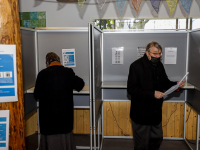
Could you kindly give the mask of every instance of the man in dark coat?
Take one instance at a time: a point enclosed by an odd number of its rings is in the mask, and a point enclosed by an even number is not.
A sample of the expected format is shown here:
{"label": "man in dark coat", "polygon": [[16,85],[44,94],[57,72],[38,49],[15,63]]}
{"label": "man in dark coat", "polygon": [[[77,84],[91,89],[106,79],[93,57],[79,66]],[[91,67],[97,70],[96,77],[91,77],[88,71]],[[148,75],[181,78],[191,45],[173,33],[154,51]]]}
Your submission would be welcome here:
{"label": "man in dark coat", "polygon": [[[130,116],[132,120],[132,124],[134,140],[134,150],[158,150],[163,139],[162,124],[162,112],[163,96],[165,95],[162,90],[167,89],[180,82],[173,82],[169,80],[167,76],[163,65],[160,60],[162,53],[162,47],[156,42],[152,42],[147,45],[145,53],[143,57],[139,59],[132,63],[130,67],[127,86],[127,90],[131,97],[131,105]],[[180,85],[180,87],[184,86],[184,80]]]}
{"label": "man in dark coat", "polygon": [[73,119],[73,106],[74,108],[73,99],[73,89],[80,91],[84,86],[84,81],[80,77],[76,76],[71,68],[66,68],[60,64],[60,59],[58,55],[52,52],[46,55],[46,62],[47,68],[40,71],[37,77],[34,93],[34,97],[39,101],[39,121],[41,137],[40,144],[40,150],[75,150],[75,146],[72,141]]}

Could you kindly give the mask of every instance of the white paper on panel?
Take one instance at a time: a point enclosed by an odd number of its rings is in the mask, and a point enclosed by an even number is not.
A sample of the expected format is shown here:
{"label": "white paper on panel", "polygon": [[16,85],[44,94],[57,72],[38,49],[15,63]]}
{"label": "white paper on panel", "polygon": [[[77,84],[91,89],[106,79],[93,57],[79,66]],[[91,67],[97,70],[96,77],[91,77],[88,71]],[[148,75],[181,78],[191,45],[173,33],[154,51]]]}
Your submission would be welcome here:
{"label": "white paper on panel", "polygon": [[164,64],[176,64],[177,60],[177,47],[165,47],[165,53],[164,60]]}
{"label": "white paper on panel", "polygon": [[123,60],[124,54],[123,55],[124,51],[124,47],[113,47],[112,50],[112,64],[123,64]]}

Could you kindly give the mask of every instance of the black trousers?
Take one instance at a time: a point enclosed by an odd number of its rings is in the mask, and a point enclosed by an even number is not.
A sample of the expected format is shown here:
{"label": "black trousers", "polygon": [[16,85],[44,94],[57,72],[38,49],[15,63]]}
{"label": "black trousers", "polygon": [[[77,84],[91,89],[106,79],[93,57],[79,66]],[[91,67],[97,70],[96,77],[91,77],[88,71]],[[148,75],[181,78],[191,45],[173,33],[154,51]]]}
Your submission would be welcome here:
{"label": "black trousers", "polygon": [[133,121],[132,120],[132,125],[134,141],[134,150],[158,150],[160,146],[163,139],[162,122],[162,121],[158,124],[160,125],[144,125],[138,124]]}

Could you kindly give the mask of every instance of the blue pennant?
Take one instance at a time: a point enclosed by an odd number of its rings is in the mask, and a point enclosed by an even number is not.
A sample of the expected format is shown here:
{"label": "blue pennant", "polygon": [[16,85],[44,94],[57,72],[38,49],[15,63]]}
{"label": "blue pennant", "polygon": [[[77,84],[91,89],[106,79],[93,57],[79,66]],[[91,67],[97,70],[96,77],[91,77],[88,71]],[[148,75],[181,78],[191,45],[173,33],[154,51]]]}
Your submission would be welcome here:
{"label": "blue pennant", "polygon": [[115,0],[116,2],[117,7],[120,13],[121,14],[126,4],[126,1],[128,0]]}
{"label": "blue pennant", "polygon": [[151,0],[151,3],[155,11],[158,13],[159,11],[160,1],[162,0]]}
{"label": "blue pennant", "polygon": [[183,7],[188,14],[190,14],[190,9],[192,1],[193,0],[181,0]]}

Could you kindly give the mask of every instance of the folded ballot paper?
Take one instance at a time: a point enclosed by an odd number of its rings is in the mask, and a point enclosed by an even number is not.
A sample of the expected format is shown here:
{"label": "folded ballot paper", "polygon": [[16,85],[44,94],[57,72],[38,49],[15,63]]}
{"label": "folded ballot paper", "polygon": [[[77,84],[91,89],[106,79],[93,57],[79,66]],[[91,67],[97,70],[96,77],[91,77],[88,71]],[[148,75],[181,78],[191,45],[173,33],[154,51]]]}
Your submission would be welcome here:
{"label": "folded ballot paper", "polygon": [[179,84],[177,84],[168,89],[165,93],[165,97],[166,96],[170,94],[179,88],[179,87],[181,83],[186,77],[189,73],[188,71],[185,76],[180,80]]}

